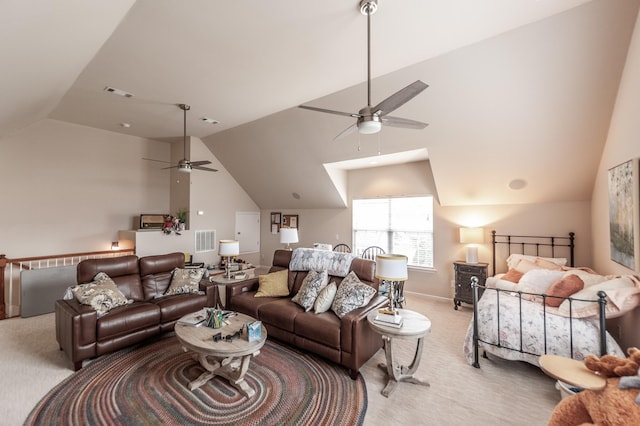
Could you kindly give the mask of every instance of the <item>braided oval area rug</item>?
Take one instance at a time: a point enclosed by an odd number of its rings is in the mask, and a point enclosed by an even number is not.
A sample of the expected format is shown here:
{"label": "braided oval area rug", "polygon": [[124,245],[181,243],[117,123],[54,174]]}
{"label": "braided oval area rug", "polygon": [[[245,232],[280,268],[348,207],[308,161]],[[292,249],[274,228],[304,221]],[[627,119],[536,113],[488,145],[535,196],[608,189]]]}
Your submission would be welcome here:
{"label": "braided oval area rug", "polygon": [[259,355],[252,359],[245,380],[257,392],[251,398],[247,398],[221,378],[217,377],[191,392],[186,386],[205,370],[184,350],[173,335],[151,343],[122,350],[94,361],[60,383],[40,401],[27,418],[25,425],[103,425],[205,425],[307,425],[362,425],[367,407],[367,391],[362,375],[353,381],[345,369],[314,356],[267,339]]}

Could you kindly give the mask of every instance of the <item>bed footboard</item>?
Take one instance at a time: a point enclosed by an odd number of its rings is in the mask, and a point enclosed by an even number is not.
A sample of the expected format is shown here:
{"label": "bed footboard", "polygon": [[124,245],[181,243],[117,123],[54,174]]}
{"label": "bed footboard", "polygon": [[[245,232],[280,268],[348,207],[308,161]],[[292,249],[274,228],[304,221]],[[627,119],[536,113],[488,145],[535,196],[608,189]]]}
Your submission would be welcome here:
{"label": "bed footboard", "polygon": [[[598,292],[598,301],[587,301],[579,299],[566,298],[569,302],[569,313],[567,317],[556,315],[547,311],[546,305],[542,303],[536,311],[536,315],[541,317],[542,325],[538,335],[530,340],[543,343],[536,351],[531,349],[534,345],[529,342],[532,321],[523,310],[523,303],[532,304],[522,298],[527,295],[542,298],[543,302],[547,296],[523,292],[509,292],[499,289],[480,286],[476,277],[472,277],[471,282],[473,301],[472,343],[473,347],[473,367],[480,368],[479,357],[480,344],[489,345],[502,351],[511,351],[515,354],[507,359],[518,359],[518,354],[522,354],[522,360],[530,362],[532,357],[538,357],[545,354],[550,350],[554,353],[579,359],[589,353],[597,353],[601,356],[607,353],[606,308],[606,293],[602,291]],[[489,325],[485,324],[485,330],[488,325],[492,328],[493,341],[482,335],[479,323],[480,316],[479,307],[479,288],[484,288],[483,298],[494,294],[496,299],[495,308],[496,312],[491,312],[491,321]],[[573,301],[598,303],[598,313],[597,322],[592,319],[573,318],[571,306]],[[586,325],[590,328],[590,333],[597,333],[593,337],[594,342],[593,347],[586,347],[581,339],[577,353],[576,353],[574,333],[578,327],[577,335],[582,339],[586,333],[583,329]],[[547,324],[556,321],[562,321],[569,331],[559,336],[556,330],[562,327]],[[501,319],[505,315],[513,316],[515,320],[509,323],[509,327],[502,328]],[[511,294],[504,294],[502,298],[513,298],[507,306],[503,306],[500,302],[500,298],[503,291]],[[502,335],[511,334],[509,344],[503,344]],[[553,349],[548,339],[553,332]],[[523,333],[523,327],[526,323],[529,327],[527,333]],[[558,345],[566,346],[558,352]],[[519,336],[513,337],[515,328]],[[593,331],[594,325],[598,329]],[[518,312],[505,312],[511,310]]]}

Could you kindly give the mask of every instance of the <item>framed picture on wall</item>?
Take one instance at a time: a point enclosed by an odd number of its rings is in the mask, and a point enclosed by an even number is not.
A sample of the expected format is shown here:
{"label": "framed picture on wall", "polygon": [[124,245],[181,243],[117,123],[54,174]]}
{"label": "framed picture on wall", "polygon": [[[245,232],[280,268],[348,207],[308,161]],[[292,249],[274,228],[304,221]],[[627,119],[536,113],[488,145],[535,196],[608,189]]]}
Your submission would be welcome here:
{"label": "framed picture on wall", "polygon": [[297,228],[299,227],[299,224],[298,215],[288,215],[284,214],[283,216],[282,214],[282,227]]}
{"label": "framed picture on wall", "polygon": [[640,184],[639,159],[632,159],[608,170],[609,216],[610,243],[611,259],[617,263],[636,271],[640,270],[640,225],[639,221],[640,207],[640,197],[639,192]]}
{"label": "framed picture on wall", "polygon": [[279,231],[281,224],[281,213],[279,212],[272,212],[271,215],[271,233],[276,235]]}

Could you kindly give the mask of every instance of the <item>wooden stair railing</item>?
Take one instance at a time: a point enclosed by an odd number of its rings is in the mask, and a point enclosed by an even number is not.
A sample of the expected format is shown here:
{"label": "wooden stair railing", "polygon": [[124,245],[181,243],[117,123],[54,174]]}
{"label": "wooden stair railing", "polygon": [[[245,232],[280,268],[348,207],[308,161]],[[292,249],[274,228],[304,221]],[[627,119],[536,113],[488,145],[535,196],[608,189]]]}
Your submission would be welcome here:
{"label": "wooden stair railing", "polygon": [[[135,248],[127,249],[99,251],[53,255],[18,258],[7,258],[5,254],[0,254],[0,320],[8,318],[5,301],[5,287],[7,283],[7,276],[11,295],[14,285],[14,267],[19,272],[23,270],[37,269],[73,265],[78,263],[82,260],[92,258],[114,257],[132,254],[135,254]],[[19,277],[16,282],[19,286]]]}

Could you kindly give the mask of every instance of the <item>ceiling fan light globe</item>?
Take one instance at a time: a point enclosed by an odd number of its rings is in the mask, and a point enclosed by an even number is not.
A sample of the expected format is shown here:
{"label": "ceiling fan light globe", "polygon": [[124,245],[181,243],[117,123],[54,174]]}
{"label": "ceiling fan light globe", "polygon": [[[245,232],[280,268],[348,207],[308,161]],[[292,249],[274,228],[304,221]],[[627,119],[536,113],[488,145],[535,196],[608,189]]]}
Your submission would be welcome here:
{"label": "ceiling fan light globe", "polygon": [[358,123],[358,129],[359,133],[364,134],[373,134],[377,133],[381,130],[382,124],[380,121],[376,121],[372,120],[373,121],[365,121]]}
{"label": "ceiling fan light globe", "polygon": [[183,164],[179,164],[178,171],[184,173],[191,173],[191,171],[192,169],[190,164],[186,164],[182,163]]}

